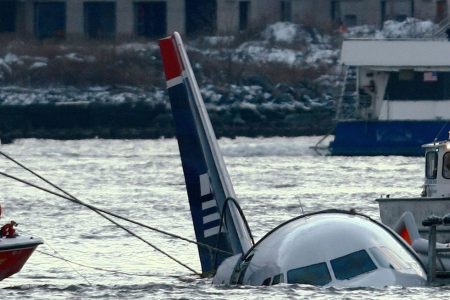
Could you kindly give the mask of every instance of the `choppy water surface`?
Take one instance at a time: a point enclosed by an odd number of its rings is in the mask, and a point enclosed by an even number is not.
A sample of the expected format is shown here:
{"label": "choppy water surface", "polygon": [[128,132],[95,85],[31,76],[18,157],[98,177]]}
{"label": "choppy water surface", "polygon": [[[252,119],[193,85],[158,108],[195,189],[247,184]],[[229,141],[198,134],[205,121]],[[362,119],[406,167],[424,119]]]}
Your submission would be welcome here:
{"label": "choppy water surface", "polygon": [[[78,263],[69,263],[41,253],[35,253],[20,273],[0,283],[0,299],[7,299],[51,299],[122,298],[126,299],[165,298],[199,298],[208,299],[239,298],[252,299],[282,297],[361,298],[443,298],[449,294],[450,288],[429,288],[343,289],[288,285],[268,287],[234,287],[212,286],[209,279],[200,279],[185,269],[87,209],[4,178],[0,178],[0,201],[4,209],[2,223],[12,219],[19,223],[18,231],[42,237],[46,242],[38,250]],[[374,200],[381,195],[404,196],[419,196],[422,181],[423,159],[404,157],[321,157],[309,149],[320,137],[301,137],[303,138],[221,139],[220,144],[238,197],[256,240],[275,226],[301,213],[330,208],[356,209],[378,219],[378,208]],[[193,239],[194,233],[191,222],[176,140],[172,139],[150,140],[101,140],[61,141],[28,139],[1,146],[1,150],[7,153],[84,201],[138,221]],[[196,270],[200,270],[196,246],[121,222],[143,237]],[[1,158],[1,170],[34,182],[38,182],[25,172],[6,160]],[[84,267],[77,264],[114,271],[118,273]]]}

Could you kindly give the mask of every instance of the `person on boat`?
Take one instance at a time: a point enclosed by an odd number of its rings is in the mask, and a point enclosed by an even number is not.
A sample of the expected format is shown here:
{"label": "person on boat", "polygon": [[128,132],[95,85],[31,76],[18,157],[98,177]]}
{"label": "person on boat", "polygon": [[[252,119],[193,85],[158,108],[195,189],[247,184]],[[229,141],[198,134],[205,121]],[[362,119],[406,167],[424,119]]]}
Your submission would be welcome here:
{"label": "person on boat", "polygon": [[11,222],[6,224],[1,227],[0,232],[0,237],[13,238],[14,238],[17,236],[16,231],[14,227],[18,225],[15,221],[12,220]]}

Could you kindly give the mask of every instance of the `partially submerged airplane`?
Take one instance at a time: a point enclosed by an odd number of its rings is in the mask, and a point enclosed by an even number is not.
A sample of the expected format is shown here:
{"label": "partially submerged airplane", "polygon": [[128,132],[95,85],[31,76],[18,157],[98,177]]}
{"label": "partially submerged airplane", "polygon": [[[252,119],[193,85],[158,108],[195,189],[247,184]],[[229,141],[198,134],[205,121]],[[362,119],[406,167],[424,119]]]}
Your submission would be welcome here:
{"label": "partially submerged airplane", "polygon": [[299,216],[280,225],[268,233],[255,244],[247,223],[238,203],[213,130],[188,58],[179,34],[176,32],[170,36],[160,40],[160,46],[179,148],[196,238],[198,242],[209,245],[214,248],[209,248],[199,245],[198,248],[203,274],[214,275],[213,283],[219,284],[270,285],[281,283],[292,283],[325,286],[364,287],[382,287],[388,285],[415,286],[425,285],[427,277],[422,263],[407,243],[388,227],[362,214],[340,210],[327,210]]}

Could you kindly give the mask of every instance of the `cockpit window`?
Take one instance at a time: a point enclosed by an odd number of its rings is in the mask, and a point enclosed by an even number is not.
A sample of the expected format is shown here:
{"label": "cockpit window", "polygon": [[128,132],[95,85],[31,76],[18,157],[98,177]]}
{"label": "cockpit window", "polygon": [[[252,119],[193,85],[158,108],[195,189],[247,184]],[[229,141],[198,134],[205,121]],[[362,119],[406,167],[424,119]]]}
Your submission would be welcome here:
{"label": "cockpit window", "polygon": [[325,262],[316,264],[291,270],[287,272],[287,282],[292,283],[307,284],[320,286],[325,285],[331,282],[331,277],[327,266]]}
{"label": "cockpit window", "polygon": [[269,286],[271,282],[271,278],[269,278],[271,277],[267,278],[263,281],[262,286]]}
{"label": "cockpit window", "polygon": [[425,174],[427,179],[436,179],[437,175],[437,167],[438,163],[437,152],[433,151],[430,151],[426,153],[426,167]]}
{"label": "cockpit window", "polygon": [[442,174],[444,178],[449,179],[450,179],[450,152],[448,152],[444,154],[443,159],[443,165]]}
{"label": "cockpit window", "polygon": [[373,261],[365,250],[361,250],[344,256],[331,260],[331,265],[335,275],[336,279],[341,280],[346,280],[371,271],[377,268]]}
{"label": "cockpit window", "polygon": [[284,282],[284,276],[282,272],[281,274],[279,274],[275,276],[274,277],[272,283],[272,285],[278,284],[282,282]]}

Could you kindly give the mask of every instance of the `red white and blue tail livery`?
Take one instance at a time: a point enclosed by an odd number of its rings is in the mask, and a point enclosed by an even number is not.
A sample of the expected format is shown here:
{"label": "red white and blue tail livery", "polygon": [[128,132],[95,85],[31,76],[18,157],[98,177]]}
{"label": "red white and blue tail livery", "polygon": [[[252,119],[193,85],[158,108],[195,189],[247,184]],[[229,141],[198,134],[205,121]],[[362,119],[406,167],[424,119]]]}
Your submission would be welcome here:
{"label": "red white and blue tail livery", "polygon": [[223,252],[218,253],[204,247],[199,247],[199,252],[203,273],[213,272],[223,259],[231,255],[242,254],[249,250],[252,245],[251,235],[245,222],[239,213],[239,209],[234,201],[235,194],[221,154],[195,78],[180,37],[179,33],[175,33],[170,37],[160,40],[160,46],[171,104],[172,111],[175,122],[176,132],[195,231],[197,241],[218,248],[229,253],[224,255]]}

